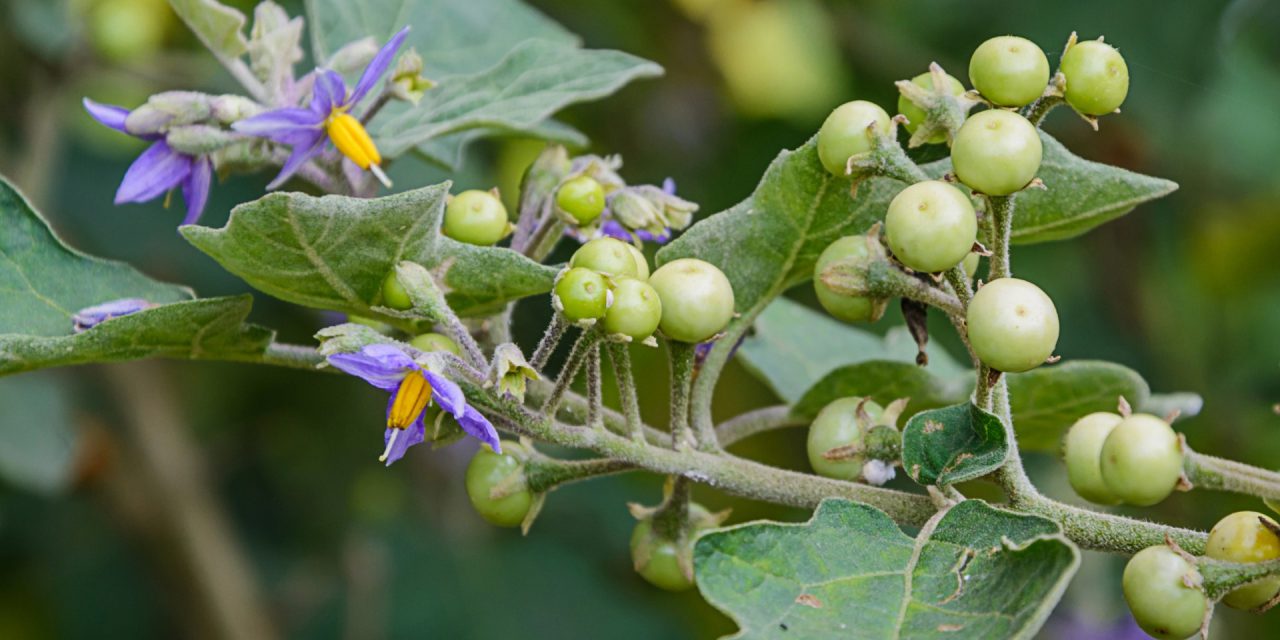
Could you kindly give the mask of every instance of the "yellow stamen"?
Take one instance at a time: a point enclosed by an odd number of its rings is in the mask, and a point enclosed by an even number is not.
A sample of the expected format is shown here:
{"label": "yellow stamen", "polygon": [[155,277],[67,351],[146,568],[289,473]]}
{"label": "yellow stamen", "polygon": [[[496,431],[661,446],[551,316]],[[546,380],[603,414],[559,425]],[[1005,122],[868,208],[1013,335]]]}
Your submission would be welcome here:
{"label": "yellow stamen", "polygon": [[391,409],[387,417],[387,428],[405,429],[415,422],[426,408],[430,400],[432,390],[431,386],[420,371],[415,370],[409,373],[401,382],[395,393]]}
{"label": "yellow stamen", "polygon": [[326,122],[326,129],[330,138],[340,152],[351,160],[362,169],[368,170],[381,164],[381,157],[375,145],[364,126],[354,117],[348,113],[341,111],[336,111],[331,114]]}

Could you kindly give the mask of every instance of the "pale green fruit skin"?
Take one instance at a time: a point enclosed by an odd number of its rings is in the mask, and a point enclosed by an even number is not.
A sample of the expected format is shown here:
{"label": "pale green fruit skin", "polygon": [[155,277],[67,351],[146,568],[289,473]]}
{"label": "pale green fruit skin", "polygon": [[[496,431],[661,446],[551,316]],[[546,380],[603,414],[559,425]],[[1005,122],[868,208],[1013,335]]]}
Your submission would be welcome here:
{"label": "pale green fruit skin", "polygon": [[[856,419],[856,411],[863,398],[852,397],[835,400],[820,411],[809,428],[807,440],[807,453],[811,467],[819,475],[830,478],[854,481],[860,477],[865,460],[861,458],[851,458],[844,460],[828,460],[822,456],[833,448],[861,443],[865,434]],[[879,419],[883,409],[875,402],[867,401],[863,409],[874,419]]]}
{"label": "pale green fruit skin", "polygon": [[1163,640],[1182,640],[1196,634],[1200,629],[1209,607],[1208,599],[1202,592],[1184,584],[1184,576],[1195,574],[1195,570],[1188,561],[1166,546],[1152,546],[1134,555],[1127,564],[1122,577],[1122,588],[1125,599],[1138,624],[1146,633]]}
{"label": "pale green fruit skin", "polygon": [[1160,502],[1173,492],[1183,471],[1183,456],[1177,435],[1165,420],[1149,414],[1133,414],[1114,427],[1103,444],[1100,466],[1104,483],[1116,497],[1126,503],[1138,506],[1150,506]]}
{"label": "pale green fruit skin", "polygon": [[554,294],[559,300],[561,307],[560,311],[566,319],[574,322],[582,320],[599,319],[605,315],[608,304],[608,287],[603,275],[585,268],[571,268],[561,276],[554,289]]}
{"label": "pale green fruit skin", "polygon": [[[1205,555],[1213,559],[1243,563],[1261,562],[1280,558],[1280,538],[1260,522],[1260,517],[1275,526],[1275,520],[1259,512],[1245,511],[1230,514],[1218,522],[1209,533]],[[1254,609],[1270,601],[1280,590],[1280,576],[1274,576],[1234,590],[1222,599],[1222,603],[1234,608],[1246,610]]]}
{"label": "pale green fruit skin", "polygon": [[517,442],[503,441],[502,445],[503,453],[497,454],[487,446],[482,446],[469,463],[465,475],[465,486],[472,505],[484,519],[494,525],[504,527],[515,527],[521,525],[533,503],[533,493],[526,488],[494,500],[489,493],[493,487],[504,481],[510,474],[519,472],[521,462],[514,456],[524,451]]}
{"label": "pale green fruit skin", "polygon": [[1096,412],[1082,417],[1071,426],[1064,440],[1064,460],[1066,464],[1070,483],[1078,495],[1091,502],[1102,505],[1117,505],[1121,502],[1110,490],[1102,479],[1100,466],[1101,450],[1106,438],[1123,419],[1120,415],[1106,412]]}
{"label": "pale green fruit skin", "polygon": [[[678,559],[679,550],[675,541],[667,540],[654,541],[650,536],[653,523],[649,520],[642,520],[636,523],[629,545],[636,571],[649,583],[666,591],[678,592],[690,589],[695,584],[686,577],[680,567]],[[704,507],[696,503],[689,503],[689,519],[695,523],[705,520],[710,515]],[[647,544],[655,544],[654,548],[649,551],[647,563],[643,567],[639,566],[639,553],[641,546]],[[706,528],[695,524],[694,529],[689,536],[691,545],[699,530]]]}
{"label": "pale green fruit skin", "polygon": [[976,253],[970,253],[962,262],[967,276],[971,279],[972,281],[977,274],[977,270],[979,269],[981,256]]}
{"label": "pale green fruit skin", "polygon": [[657,291],[646,282],[630,278],[622,278],[614,281],[613,294],[614,300],[604,316],[603,327],[606,333],[612,335],[625,335],[634,340],[643,340],[651,336],[658,327],[662,316],[662,303]]}
{"label": "pale green fruit skin", "polygon": [[589,224],[599,217],[606,205],[605,194],[603,187],[599,182],[588,176],[580,176],[566,182],[559,187],[556,194],[556,205],[569,214],[580,224]]}
{"label": "pale green fruit skin", "polygon": [[966,185],[982,194],[999,196],[1012,194],[1026,187],[1036,176],[1042,162],[1043,146],[1035,126],[1019,114],[1002,110],[986,110],[972,116],[960,127],[953,142],[951,156],[956,177]]}
{"label": "pale green fruit skin", "polygon": [[1039,46],[1027,39],[1015,36],[998,36],[987,40],[976,49],[971,57],[969,69],[970,81],[983,97],[1000,106],[1019,107],[1030,103],[1040,97],[1046,88],[1050,75],[1050,67],[1046,56]]}
{"label": "pale green fruit skin", "polygon": [[1124,58],[1114,47],[1099,41],[1082,41],[1071,47],[1061,59],[1060,70],[1066,78],[1065,99],[1075,110],[1088,115],[1099,116],[1112,113],[1123,104],[1129,90],[1129,73]]}
{"label": "pale green fruit skin", "polygon": [[706,261],[686,258],[675,260],[660,267],[650,277],[649,284],[658,292],[662,307],[661,331],[666,337],[680,342],[697,343],[709,339],[725,328],[734,315],[734,295],[731,283],[721,270]]}
{"label": "pale green fruit skin", "polygon": [[977,291],[968,308],[966,319],[970,343],[978,357],[989,366],[1000,371],[1015,373],[1031,370],[1041,365],[1054,351],[1059,334],[1059,320],[1052,300],[1033,283],[1014,278],[999,278],[986,284]]}
{"label": "pale green fruit skin", "polygon": [[640,272],[635,256],[630,245],[614,238],[604,237],[591,240],[583,245],[575,252],[570,261],[570,266],[589,269],[609,276],[638,277]]}
{"label": "pale green fruit skin", "polygon": [[501,201],[490,192],[478,190],[469,190],[458,194],[451,199],[446,207],[443,229],[445,235],[457,241],[480,246],[490,246],[495,244],[507,235],[510,227],[507,212]]}
{"label": "pale green fruit skin", "polygon": [[872,132],[867,130],[874,122],[874,132],[887,136],[890,130],[890,118],[885,110],[872,102],[857,100],[843,104],[832,111],[821,127],[818,134],[818,154],[822,164],[832,175],[845,176],[848,157],[872,150],[875,144]]}
{"label": "pale green fruit skin", "polygon": [[637,272],[636,278],[642,280],[647,280],[651,273],[647,259],[643,252],[630,243],[625,243],[636,262]]}
{"label": "pale green fruit skin", "polygon": [[383,283],[382,290],[382,304],[390,308],[400,310],[407,310],[413,307],[412,301],[407,292],[399,282],[394,271],[386,277]]}
{"label": "pale green fruit skin", "polygon": [[952,268],[966,258],[971,252],[977,234],[977,218],[970,200],[954,186],[940,181],[926,181],[911,185],[898,194],[890,203],[885,222],[885,231],[889,245],[895,256],[906,266],[919,272],[932,273]]}
{"label": "pale green fruit skin", "polygon": [[[908,122],[904,125],[909,133],[915,133],[926,116],[926,112],[904,96],[900,95],[898,101],[898,112],[907,118]],[[926,72],[913,77],[911,83],[928,91],[933,91],[933,81],[931,72]],[[956,96],[963,94],[965,90],[963,84],[952,76],[947,75],[948,84],[951,95]],[[925,143],[934,144],[946,142],[946,132],[939,132],[927,139]]]}
{"label": "pale green fruit skin", "polygon": [[822,307],[833,317],[846,322],[868,322],[876,319],[876,302],[868,297],[844,295],[833,290],[821,280],[820,275],[825,268],[836,260],[851,257],[866,260],[870,256],[866,236],[854,235],[840,238],[829,245],[820,255],[815,265],[814,280],[815,293]]}
{"label": "pale green fruit skin", "polygon": [[456,355],[461,356],[461,349],[455,341],[445,335],[438,333],[425,333],[414,337],[409,342],[410,345],[422,351],[428,352],[437,351],[444,351]]}

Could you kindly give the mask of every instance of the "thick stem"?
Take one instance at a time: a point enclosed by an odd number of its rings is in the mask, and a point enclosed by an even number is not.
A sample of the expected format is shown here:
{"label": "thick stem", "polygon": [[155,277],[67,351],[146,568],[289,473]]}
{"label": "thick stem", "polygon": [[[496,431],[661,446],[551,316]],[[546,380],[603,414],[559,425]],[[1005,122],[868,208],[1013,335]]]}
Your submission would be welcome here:
{"label": "thick stem", "polygon": [[669,341],[670,385],[671,389],[670,412],[670,426],[673,449],[681,450],[697,445],[689,421],[689,404],[696,350],[695,345],[676,341]]}
{"label": "thick stem", "polygon": [[1238,462],[1199,453],[1188,449],[1184,457],[1184,472],[1195,488],[1230,492],[1254,496],[1274,500],[1280,500],[1280,474]]}
{"label": "thick stem", "polygon": [[530,365],[536,370],[540,372],[544,369],[550,357],[560,342],[569,325],[557,312],[553,317],[536,348],[530,360]]}
{"label": "thick stem", "polygon": [[968,274],[965,270],[963,264],[958,264],[944,273],[947,281],[951,286],[957,299],[958,299],[962,308],[966,309],[973,295],[971,280],[973,274]]}
{"label": "thick stem", "polygon": [[635,466],[628,462],[607,458],[570,461],[551,460],[532,462],[526,466],[526,483],[529,489],[537,493],[544,493],[566,484],[634,470]]}
{"label": "thick stem", "polygon": [[866,288],[871,295],[883,298],[902,297],[917,301],[937,308],[949,315],[964,316],[965,308],[958,297],[926,281],[906,273],[887,261],[877,261],[870,266],[867,273]]}
{"label": "thick stem", "polygon": [[[582,365],[588,357],[589,352],[593,350],[599,334],[593,330],[586,330],[580,335],[556,381],[555,386],[545,402],[541,410],[544,416],[555,416],[560,404]],[[590,406],[588,406],[588,422],[592,414]]]}
{"label": "thick stem", "polygon": [[670,493],[665,497],[664,501],[652,515],[653,528],[661,537],[674,540],[681,538],[689,518],[689,506],[691,502],[692,484],[685,476],[673,476],[671,480]]}
{"label": "thick stem", "polygon": [[645,436],[643,424],[640,413],[636,387],[633,375],[628,345],[612,341],[608,346],[611,361],[617,382],[622,412],[626,421],[626,431],[634,440],[643,441]]}
{"label": "thick stem", "polygon": [[1150,546],[1163,544],[1167,535],[1184,549],[1194,554],[1203,554],[1207,538],[1205,533],[1107,514],[1060,503],[1039,495],[1013,500],[1012,506],[1017,509],[1048,518],[1060,524],[1065,535],[1085,549],[1131,554]]}
{"label": "thick stem", "polygon": [[1241,586],[1272,576],[1280,575],[1280,560],[1251,563],[1237,563],[1201,558],[1197,564],[1197,569],[1203,579],[1202,587],[1210,598],[1217,599]]}
{"label": "thick stem", "polygon": [[1012,276],[1010,261],[1010,244],[1015,198],[1015,194],[1006,196],[987,196],[989,212],[992,218],[992,229],[993,233],[989,272],[989,280]]}
{"label": "thick stem", "polygon": [[759,433],[781,428],[805,426],[809,424],[808,420],[794,415],[789,407],[785,405],[777,405],[746,412],[724,422],[716,428],[720,444],[726,447]]}

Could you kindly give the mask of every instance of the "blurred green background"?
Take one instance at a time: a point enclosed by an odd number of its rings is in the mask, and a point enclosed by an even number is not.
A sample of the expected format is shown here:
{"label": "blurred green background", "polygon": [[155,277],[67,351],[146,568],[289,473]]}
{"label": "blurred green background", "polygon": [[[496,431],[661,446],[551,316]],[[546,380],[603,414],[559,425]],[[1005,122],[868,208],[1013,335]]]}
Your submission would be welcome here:
{"label": "blurred green background", "polygon": [[[149,362],[45,372],[0,380],[0,519],[0,638],[378,638],[389,637],[708,638],[732,631],[734,626],[691,593],[674,595],[653,590],[629,569],[627,501],[657,502],[660,479],[631,474],[556,491],[529,537],[487,526],[470,510],[460,479],[472,445],[415,453],[388,470],[378,465],[381,395],[351,380],[228,364]],[[1117,361],[1143,373],[1156,391],[1191,390],[1204,395],[1204,412],[1179,425],[1195,449],[1267,467],[1280,467],[1280,256],[1280,170],[1275,162],[1280,143],[1280,2],[997,2],[985,0],[822,2],[811,0],[533,1],[593,47],[621,49],[662,63],[668,74],[563,114],[593,139],[592,152],[624,154],[627,180],[653,184],[670,175],[706,215],[746,197],[778,149],[801,145],[835,104],[855,97],[895,105],[894,80],[915,76],[934,60],[963,79],[971,50],[987,37],[1013,32],[1040,43],[1053,63],[1071,30],[1118,45],[1129,65],[1133,85],[1122,115],[1103,118],[1099,134],[1064,109],[1052,115],[1045,127],[1079,155],[1179,181],[1182,190],[1074,241],[1015,248],[1020,273],[1053,295],[1062,318],[1061,355]],[[23,187],[67,242],[90,253],[128,261],[155,277],[188,284],[207,297],[249,290],[177,236],[179,210],[155,204],[112,207],[112,194],[139,145],[94,123],[79,106],[81,96],[132,107],[160,89],[232,90],[231,82],[160,0],[5,0],[0,3],[0,170]],[[1090,554],[1044,637],[1141,638],[1127,623],[1119,588],[1120,558]],[[520,171],[540,147],[531,141],[497,139],[472,149],[457,180],[462,187],[501,185],[510,198]],[[1256,499],[1183,493],[1140,515],[1202,529],[1235,509],[1264,509]],[[258,295],[252,320],[279,329],[283,340],[304,341],[329,319]],[[722,381],[717,410],[722,417],[777,401],[742,369],[733,366]],[[220,227],[232,205],[259,197],[269,176],[236,177],[216,186],[203,223]],[[803,468],[803,433],[766,434],[741,445],[740,453]],[[646,416],[659,425],[665,414],[666,367],[659,352],[639,352]],[[1215,618],[1215,633],[1231,638],[1280,636],[1278,614],[1258,617],[1223,608]],[[801,520],[806,514],[699,492],[708,507],[734,507],[734,522],[761,517]],[[550,312],[545,298],[518,306],[518,337],[532,345]],[[1056,497],[1073,500],[1056,459],[1030,459],[1035,480]],[[430,166],[402,160],[392,170],[400,189],[435,182],[446,176]],[[895,311],[877,329],[901,322]]]}

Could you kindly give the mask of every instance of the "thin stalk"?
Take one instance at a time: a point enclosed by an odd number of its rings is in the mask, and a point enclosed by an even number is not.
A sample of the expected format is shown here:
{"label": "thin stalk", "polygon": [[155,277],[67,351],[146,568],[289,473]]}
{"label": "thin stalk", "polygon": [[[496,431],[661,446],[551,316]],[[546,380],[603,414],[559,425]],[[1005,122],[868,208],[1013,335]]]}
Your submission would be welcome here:
{"label": "thin stalk", "polygon": [[1023,115],[1034,125],[1039,127],[1044,119],[1051,111],[1064,102],[1064,97],[1060,95],[1049,94],[1039,98],[1026,108]]}
{"label": "thin stalk", "polygon": [[1255,496],[1266,499],[1280,500],[1280,473],[1270,471],[1234,461],[1203,454],[1187,449],[1184,456],[1184,473],[1195,488],[1222,491]]}
{"label": "thin stalk", "polygon": [[530,365],[536,370],[541,372],[544,368],[551,355],[560,342],[569,325],[557,312],[553,317],[536,348],[530,360]]}
{"label": "thin stalk", "polygon": [[690,394],[693,377],[696,347],[691,344],[674,341],[668,342],[670,371],[671,399],[670,427],[672,439],[671,445],[677,451],[697,445],[689,420]]}
{"label": "thin stalk", "polygon": [[[598,336],[596,331],[589,330],[583,332],[575,343],[566,363],[556,381],[555,386],[545,402],[541,410],[544,416],[554,416],[560,404],[578,372],[588,357],[589,352],[594,349]],[[588,411],[588,420],[590,419],[591,411],[589,406]]]}
{"label": "thin stalk", "polygon": [[1005,196],[986,196],[992,221],[993,236],[991,249],[993,253],[990,259],[990,280],[1012,276],[1010,261],[1010,244],[1015,198],[1016,194]]}
{"label": "thin stalk", "polygon": [[598,341],[589,348],[586,363],[588,413],[587,426],[593,428],[603,429],[602,408],[603,404],[602,381],[600,350]]}
{"label": "thin stalk", "polygon": [[790,407],[783,405],[777,405],[754,410],[743,413],[720,424],[716,429],[720,443],[726,447],[759,433],[776,429],[809,425],[809,421],[793,414]]}
{"label": "thin stalk", "polygon": [[611,342],[608,346],[611,361],[617,382],[622,410],[626,423],[626,432],[634,439],[638,441],[644,441],[644,429],[639,409],[636,386],[633,375],[629,348],[625,343]]}

